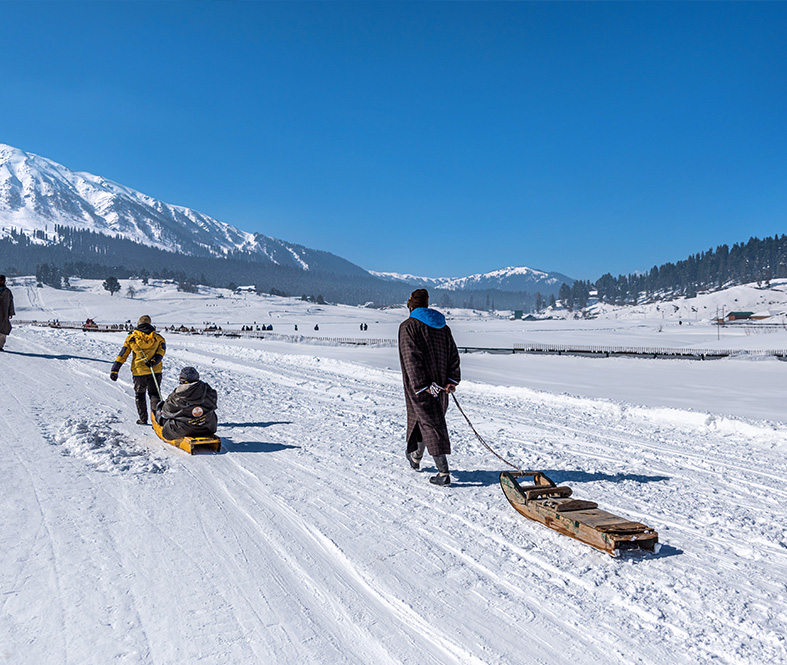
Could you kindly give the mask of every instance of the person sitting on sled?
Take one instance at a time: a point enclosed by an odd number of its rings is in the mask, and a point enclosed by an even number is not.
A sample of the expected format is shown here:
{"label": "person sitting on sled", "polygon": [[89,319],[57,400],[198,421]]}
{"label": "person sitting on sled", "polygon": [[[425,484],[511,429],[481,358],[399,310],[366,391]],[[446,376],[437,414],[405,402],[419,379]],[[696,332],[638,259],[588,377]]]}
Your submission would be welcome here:
{"label": "person sitting on sled", "polygon": [[166,399],[155,414],[157,423],[162,426],[162,437],[170,441],[184,437],[202,437],[215,435],[218,424],[216,413],[217,403],[217,391],[201,380],[198,371],[193,367],[184,367],[180,373],[180,384]]}

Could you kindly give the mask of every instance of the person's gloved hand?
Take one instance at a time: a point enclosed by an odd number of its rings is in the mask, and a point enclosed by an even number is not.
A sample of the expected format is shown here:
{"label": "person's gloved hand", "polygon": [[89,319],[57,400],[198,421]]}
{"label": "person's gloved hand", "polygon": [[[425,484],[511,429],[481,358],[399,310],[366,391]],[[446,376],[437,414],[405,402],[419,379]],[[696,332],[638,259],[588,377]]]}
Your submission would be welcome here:
{"label": "person's gloved hand", "polygon": [[427,389],[430,394],[435,398],[439,397],[440,393],[442,389],[437,383],[433,382]]}
{"label": "person's gloved hand", "polygon": [[153,367],[161,362],[163,358],[159,354],[155,354],[157,355],[152,356],[149,360],[144,363],[148,367]]}
{"label": "person's gloved hand", "polygon": [[118,372],[116,371],[112,371],[110,374],[110,379],[113,381],[117,381],[118,379]]}

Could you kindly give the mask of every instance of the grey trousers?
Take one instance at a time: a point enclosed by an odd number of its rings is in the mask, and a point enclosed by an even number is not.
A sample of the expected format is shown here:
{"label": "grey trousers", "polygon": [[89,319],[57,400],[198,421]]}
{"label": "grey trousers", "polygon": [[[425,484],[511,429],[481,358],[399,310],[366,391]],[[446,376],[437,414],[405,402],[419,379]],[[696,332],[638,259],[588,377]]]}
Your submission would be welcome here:
{"label": "grey trousers", "polygon": [[[446,454],[439,454],[433,457],[435,464],[439,472],[443,474],[449,474],[449,469]],[[425,442],[422,440],[418,442],[418,448],[412,454],[413,458],[420,461],[423,457],[425,453]]]}
{"label": "grey trousers", "polygon": [[8,335],[0,333],[0,349],[3,349],[4,346]]}

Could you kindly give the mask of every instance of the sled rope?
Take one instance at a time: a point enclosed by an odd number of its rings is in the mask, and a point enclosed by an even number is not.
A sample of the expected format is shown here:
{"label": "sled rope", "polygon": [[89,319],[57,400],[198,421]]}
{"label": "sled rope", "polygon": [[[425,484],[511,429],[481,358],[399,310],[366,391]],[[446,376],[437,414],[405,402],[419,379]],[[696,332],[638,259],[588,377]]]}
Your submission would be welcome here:
{"label": "sled rope", "polygon": [[467,416],[458,402],[455,393],[452,392],[451,395],[456,406],[468,424],[470,428],[482,445],[490,452],[507,465],[517,470],[520,474],[524,474],[521,468],[505,459],[494,450],[488,444],[475,428]]}
{"label": "sled rope", "polygon": [[[152,379],[153,377],[153,381],[160,399],[163,403],[164,400],[157,380],[156,379],[154,371],[152,366],[149,367],[151,374]],[[148,359],[144,351],[140,347],[140,353],[147,363]]]}

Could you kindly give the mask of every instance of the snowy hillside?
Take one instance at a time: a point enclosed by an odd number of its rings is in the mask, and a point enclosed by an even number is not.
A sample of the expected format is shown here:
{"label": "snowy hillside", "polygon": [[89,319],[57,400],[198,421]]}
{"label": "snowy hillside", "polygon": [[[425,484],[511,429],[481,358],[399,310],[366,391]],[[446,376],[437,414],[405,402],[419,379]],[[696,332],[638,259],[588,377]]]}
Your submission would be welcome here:
{"label": "snowy hillside", "polygon": [[167,251],[192,255],[224,257],[234,252],[242,252],[255,259],[279,266],[301,270],[361,276],[369,274],[384,280],[455,291],[488,289],[556,293],[561,283],[573,283],[573,279],[558,273],[548,273],[525,267],[508,268],[461,278],[429,278],[403,274],[368,271],[328,252],[311,249],[259,234],[247,232],[186,207],[169,204],[102,177],[83,172],[76,172],[52,160],[0,143],[0,238],[8,236],[13,228],[39,243],[57,240],[56,225],[107,235]]}
{"label": "snowy hillside", "polygon": [[699,294],[691,298],[682,297],[671,300],[635,306],[616,306],[605,304],[597,304],[589,308],[589,314],[605,319],[671,319],[691,321],[721,318],[734,311],[750,312],[762,317],[769,317],[770,322],[783,322],[782,318],[787,314],[787,279],[775,279],[770,281],[769,286],[759,286],[755,283],[740,285],[713,292]]}
{"label": "snowy hillside", "polygon": [[246,252],[260,260],[295,269],[364,274],[362,269],[337,256],[255,233],[249,233],[188,208],[165,203],[102,177],[82,172],[75,172],[50,160],[0,143],[0,237],[7,236],[12,228],[34,238],[38,232],[52,240],[57,225],[109,235],[168,251],[221,257],[235,251]]}
{"label": "snowy hillside", "polygon": [[391,281],[400,281],[423,287],[440,289],[452,291],[467,291],[492,289],[517,292],[521,291],[540,292],[544,295],[557,294],[561,283],[570,285],[575,281],[571,278],[556,272],[545,272],[526,267],[509,267],[485,273],[456,278],[431,278],[412,275],[388,272],[371,272],[374,276]]}
{"label": "snowy hillside", "polygon": [[370,270],[369,273],[378,278],[388,281],[401,282],[420,287],[429,288],[439,285],[451,279],[452,278],[440,278],[442,277],[433,278],[393,272],[379,272]]}
{"label": "snowy hillside", "polygon": [[[404,461],[404,404],[396,349],[168,334],[163,390],[172,391],[179,367],[192,364],[218,392],[223,454],[192,457],[159,441],[149,428],[137,427],[129,366],[113,384],[107,374],[125,336],[16,325],[0,358],[6,397],[0,406],[2,492],[0,496],[0,656],[9,663],[149,664],[154,665],[291,663],[453,665],[622,665],[773,664],[787,662],[787,418],[783,415],[785,362],[736,359],[708,362],[464,354],[458,399],[483,436],[505,457],[571,486],[576,496],[656,528],[663,546],[658,558],[616,560],[520,516],[507,504],[496,479],[505,466],[480,446],[454,407],[449,408],[454,486],[435,488]],[[328,336],[360,336],[359,321],[376,337],[392,336],[405,311],[314,305],[291,299],[212,292],[185,294],[162,282],[140,288],[134,299],[106,293],[97,282],[78,282],[75,291],[56,291],[19,278],[12,286],[20,319],[95,317],[118,322],[149,312],[156,324],[272,322],[278,332],[295,327]],[[570,339],[704,345],[716,343],[716,330],[706,322],[646,319],[526,322],[456,310],[448,320],[458,338],[491,343],[541,336],[555,342]],[[720,345],[787,347],[787,331],[754,336],[725,329]]]}
{"label": "snowy hillside", "polygon": [[540,291],[544,294],[557,293],[561,284],[565,283],[570,286],[575,280],[562,274],[553,272],[545,272],[526,267],[508,267],[487,273],[473,275],[466,277],[447,280],[436,287],[448,290],[468,290],[497,289],[505,291],[526,291],[535,292]]}

